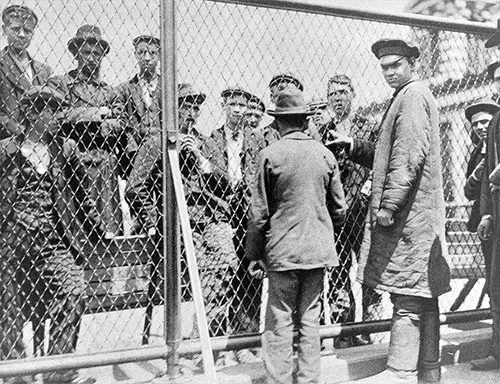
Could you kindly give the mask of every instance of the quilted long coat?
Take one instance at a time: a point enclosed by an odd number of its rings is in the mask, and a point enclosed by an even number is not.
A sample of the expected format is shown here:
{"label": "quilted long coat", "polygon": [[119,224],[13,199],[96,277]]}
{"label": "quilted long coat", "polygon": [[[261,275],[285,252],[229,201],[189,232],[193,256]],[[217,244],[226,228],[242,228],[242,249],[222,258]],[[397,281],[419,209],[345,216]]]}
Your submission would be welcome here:
{"label": "quilted long coat", "polygon": [[[445,237],[445,207],[442,178],[438,113],[435,101],[429,90],[421,81],[412,80],[396,91],[391,103],[381,123],[379,140],[376,145],[362,140],[355,140],[352,156],[353,160],[367,166],[373,165],[373,179],[369,215],[365,229],[365,234],[361,250],[358,278],[369,286],[393,293],[429,298],[438,296],[450,290],[450,274]],[[381,207],[394,211],[394,224],[388,227],[382,227],[376,223],[376,214]]]}

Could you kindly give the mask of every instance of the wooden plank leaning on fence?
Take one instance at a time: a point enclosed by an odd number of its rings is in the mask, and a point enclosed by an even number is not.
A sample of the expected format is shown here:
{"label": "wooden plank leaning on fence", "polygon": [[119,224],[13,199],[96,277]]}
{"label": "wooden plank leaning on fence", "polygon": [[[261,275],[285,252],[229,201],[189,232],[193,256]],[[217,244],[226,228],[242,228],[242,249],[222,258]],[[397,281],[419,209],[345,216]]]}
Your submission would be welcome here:
{"label": "wooden plank leaning on fence", "polygon": [[195,255],[195,251],[187,208],[182,182],[177,149],[168,149],[169,162],[171,169],[173,182],[179,214],[181,229],[185,248],[187,264],[194,302],[197,322],[200,335],[204,371],[207,378],[207,383],[216,384],[217,380],[214,362],[208,329],[198,268]]}

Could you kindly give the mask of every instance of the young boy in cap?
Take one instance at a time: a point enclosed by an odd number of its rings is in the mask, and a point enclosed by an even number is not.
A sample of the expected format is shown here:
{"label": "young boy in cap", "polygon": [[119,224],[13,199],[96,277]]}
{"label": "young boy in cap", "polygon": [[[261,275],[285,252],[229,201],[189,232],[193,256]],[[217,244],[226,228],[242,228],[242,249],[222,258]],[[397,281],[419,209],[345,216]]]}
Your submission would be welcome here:
{"label": "young boy in cap", "polygon": [[[21,120],[24,127],[23,133],[0,141],[0,161],[2,192],[0,199],[1,224],[0,244],[2,264],[9,258],[8,265],[12,274],[9,280],[2,279],[2,285],[15,281],[18,290],[16,295],[0,295],[2,300],[13,300],[6,305],[18,312],[8,327],[4,326],[9,314],[0,313],[0,330],[10,329],[21,317],[19,312],[23,312],[33,323],[35,335],[43,331],[43,324],[46,319],[50,319],[48,355],[73,353],[76,347],[78,332],[84,307],[85,284],[82,263],[83,252],[82,245],[88,238],[100,238],[104,233],[95,204],[85,192],[89,184],[76,144],[73,140],[63,138],[56,134],[60,126],[56,117],[64,105],[64,97],[47,86],[31,86],[21,100]],[[44,384],[92,384],[95,379],[79,377],[77,370],[69,369],[44,374]]]}
{"label": "young boy in cap", "polygon": [[377,58],[386,82],[395,92],[381,123],[379,140],[375,143],[339,135],[332,145],[350,145],[348,151],[354,161],[373,169],[373,177],[369,207],[370,222],[366,229],[360,256],[358,279],[369,287],[389,292],[394,306],[390,338],[387,369],[378,375],[357,381],[364,384],[374,384],[417,383],[417,367],[423,380],[438,381],[440,376],[439,357],[439,319],[438,296],[450,290],[450,270],[447,258],[447,247],[445,235],[445,207],[441,167],[439,127],[439,116],[435,100],[428,88],[415,75],[416,60],[420,53],[418,48],[397,39],[382,39],[372,44],[372,51]]}
{"label": "young boy in cap", "polygon": [[255,187],[250,208],[245,255],[249,260],[264,262],[269,281],[269,294],[264,332],[262,337],[263,357],[269,383],[292,383],[293,361],[293,341],[294,317],[299,331],[298,352],[298,383],[319,383],[320,373],[320,342],[319,333],[320,297],[323,286],[324,268],[338,265],[334,237],[334,226],[341,225],[345,217],[346,205],[337,163],[332,153],[319,143],[303,132],[310,112],[304,100],[302,92],[294,87],[286,87],[277,94],[275,110],[267,113],[275,117],[281,139],[261,151],[257,170]]}
{"label": "young boy in cap", "polygon": [[134,156],[138,149],[151,135],[158,134],[161,129],[160,115],[161,105],[160,78],[158,67],[160,56],[160,39],[147,35],[141,35],[133,39],[134,53],[139,71],[129,80],[119,85],[116,92],[117,102],[121,107],[120,122],[125,130],[127,139],[124,152],[120,154],[120,161],[124,169],[124,175],[127,176],[133,163]]}
{"label": "young boy in cap", "polygon": [[[257,154],[263,147],[263,138],[261,132],[246,126],[244,118],[249,102],[252,98],[251,94],[238,85],[231,85],[222,91],[222,106],[225,116],[224,126],[214,130],[204,142],[201,149],[204,157],[210,161],[212,172],[206,176],[208,183],[217,183],[229,208],[231,224],[234,232],[233,240],[240,263],[239,263],[236,277],[232,288],[235,292],[235,297],[232,304],[231,329],[233,333],[243,332],[248,325],[248,321],[258,316],[252,303],[254,297],[250,297],[247,290],[251,280],[248,269],[248,261],[243,259],[245,235],[247,224],[247,212],[255,168]],[[236,358],[242,362],[257,361],[249,350],[240,350],[235,358],[233,351],[226,352],[225,358],[232,363]]]}
{"label": "young boy in cap", "polygon": [[31,57],[27,50],[30,44],[38,22],[36,14],[26,6],[20,5],[9,5],[2,11],[3,33],[7,40],[7,46],[0,53],[0,139],[19,133],[22,128],[19,122],[19,102],[26,90],[32,85],[44,85],[52,72],[50,67],[37,61]]}

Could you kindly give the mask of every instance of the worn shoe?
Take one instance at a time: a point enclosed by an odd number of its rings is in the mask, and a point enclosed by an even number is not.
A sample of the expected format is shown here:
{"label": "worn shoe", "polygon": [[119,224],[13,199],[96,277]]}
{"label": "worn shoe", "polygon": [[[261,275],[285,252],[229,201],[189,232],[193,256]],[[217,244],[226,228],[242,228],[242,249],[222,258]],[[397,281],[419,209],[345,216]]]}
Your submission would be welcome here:
{"label": "worn shoe", "polygon": [[263,360],[258,359],[249,349],[243,349],[236,352],[237,361],[242,364],[257,363],[261,362]]}
{"label": "worn shoe", "polygon": [[215,366],[216,370],[219,370],[225,367],[233,366],[238,364],[236,356],[234,351],[225,351],[219,353],[217,358],[215,362]]}
{"label": "worn shoe", "polygon": [[480,371],[484,371],[500,369],[500,362],[498,362],[493,356],[489,356],[484,358],[473,360],[471,360],[471,370]]}
{"label": "worn shoe", "polygon": [[360,335],[355,335],[353,338],[353,345],[356,346],[364,346],[369,345],[373,343],[369,334],[358,334]]}
{"label": "worn shoe", "polygon": [[36,382],[36,379],[32,376],[19,376],[15,377],[3,378],[3,383],[6,384],[32,384]]}
{"label": "worn shoe", "polygon": [[353,338],[350,336],[338,336],[334,338],[334,348],[337,349],[342,349],[349,348],[353,346]]}
{"label": "worn shoe", "polygon": [[389,368],[376,375],[355,381],[351,382],[353,384],[418,384],[417,370],[416,372],[397,371]]}

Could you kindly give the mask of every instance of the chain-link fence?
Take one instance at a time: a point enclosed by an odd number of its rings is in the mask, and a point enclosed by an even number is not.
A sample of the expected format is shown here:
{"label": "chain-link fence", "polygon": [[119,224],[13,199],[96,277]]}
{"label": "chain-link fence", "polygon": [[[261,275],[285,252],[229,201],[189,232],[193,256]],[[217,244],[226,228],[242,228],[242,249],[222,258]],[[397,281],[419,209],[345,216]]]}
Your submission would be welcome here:
{"label": "chain-link fence", "polygon": [[[5,47],[0,56],[0,103],[1,219],[0,250],[1,296],[0,331],[2,360],[21,358],[30,355],[101,352],[164,342],[163,327],[164,279],[163,234],[164,194],[161,93],[160,47],[160,3],[147,1],[32,1],[23,2],[28,8],[5,6],[3,17]],[[279,0],[270,7],[197,0],[182,0],[176,2],[179,158],[210,337],[256,333],[261,330],[266,290],[258,269],[243,258],[248,207],[256,158],[260,150],[274,141],[272,119],[263,112],[272,104],[270,82],[276,75],[301,87],[317,112],[307,130],[320,141],[325,126],[376,141],[378,124],[391,95],[369,46],[380,38],[403,38],[420,46],[419,75],[428,82],[440,106],[448,237],[452,266],[453,291],[441,299],[441,311],[481,308],[484,263],[479,240],[466,227],[472,204],[464,195],[467,165],[477,142],[464,116],[464,107],[480,97],[492,97],[491,81],[486,76],[486,66],[495,60],[497,51],[484,49],[484,36],[472,33],[471,25],[455,25],[452,32],[438,28],[420,18],[395,20],[322,7],[303,6],[303,10],[279,9]],[[390,318],[390,307],[385,296],[361,288],[354,278],[369,194],[370,172],[337,153],[349,206],[348,218],[337,238],[341,266],[325,274],[322,323],[326,324]],[[193,295],[186,265],[185,247],[181,245],[182,337],[195,340],[199,335],[193,311]],[[77,375],[71,369],[47,375]]]}

